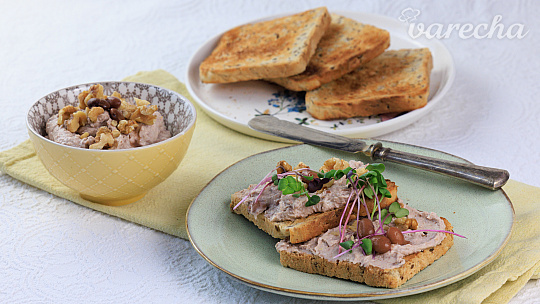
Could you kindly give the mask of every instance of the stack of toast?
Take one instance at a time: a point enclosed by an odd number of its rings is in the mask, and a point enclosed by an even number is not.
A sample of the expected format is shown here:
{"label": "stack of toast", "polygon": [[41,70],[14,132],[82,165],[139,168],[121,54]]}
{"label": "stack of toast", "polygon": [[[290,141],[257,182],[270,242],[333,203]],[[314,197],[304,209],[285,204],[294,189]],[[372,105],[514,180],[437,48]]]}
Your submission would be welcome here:
{"label": "stack of toast", "polygon": [[343,16],[329,13],[325,6],[290,16],[240,26],[226,32],[220,39],[212,53],[199,65],[200,80],[205,83],[229,83],[252,80],[263,80],[271,82],[293,91],[306,91],[306,109],[315,119],[328,120],[409,111],[425,106],[429,92],[429,83],[432,61],[430,49],[410,49],[386,51],[390,44],[390,36],[387,31],[368,24],[364,24]]}

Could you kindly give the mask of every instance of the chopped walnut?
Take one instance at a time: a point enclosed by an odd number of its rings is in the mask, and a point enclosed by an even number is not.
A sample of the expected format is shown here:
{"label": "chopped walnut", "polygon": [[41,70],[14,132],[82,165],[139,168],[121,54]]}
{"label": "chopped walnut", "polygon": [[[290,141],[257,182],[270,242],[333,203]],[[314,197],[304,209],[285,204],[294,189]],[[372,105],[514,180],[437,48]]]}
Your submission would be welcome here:
{"label": "chopped walnut", "polygon": [[76,107],[74,107],[70,105],[68,105],[60,110],[58,116],[58,120],[57,124],[60,125],[61,125],[67,120],[72,116],[70,115],[80,110]]}
{"label": "chopped walnut", "polygon": [[96,143],[93,144],[88,147],[91,149],[103,149],[107,147],[112,147],[115,143],[115,141],[112,132],[106,127],[100,127],[97,132],[96,135]]}
{"label": "chopped walnut", "polygon": [[319,170],[319,171],[328,172],[333,169],[336,170],[341,170],[345,169],[349,167],[349,163],[347,161],[337,158],[333,157],[325,161],[323,165]]}
{"label": "chopped walnut", "polygon": [[302,162],[299,162],[298,165],[296,165],[294,169],[296,170],[297,169],[309,168],[309,166]]}
{"label": "chopped walnut", "polygon": [[[92,85],[89,90],[89,96],[92,95],[90,98],[96,98],[103,99],[104,97],[104,87],[100,84],[95,84],[97,85]],[[88,95],[86,99],[90,99],[88,97]]]}
{"label": "chopped walnut", "polygon": [[89,93],[88,91],[82,91],[78,96],[79,104],[79,108],[84,109],[86,108],[86,105],[85,100]]}
{"label": "chopped walnut", "polygon": [[81,139],[87,138],[89,136],[89,132],[85,132],[79,136]]}
{"label": "chopped walnut", "polygon": [[148,101],[136,98],[134,98],[135,102],[137,106],[137,107],[142,106],[146,106],[150,104],[150,102],[148,102]]}
{"label": "chopped walnut", "polygon": [[136,110],[131,114],[130,119],[139,122],[149,125],[153,124],[156,117],[153,113],[158,110],[157,106],[155,105],[139,105],[141,106],[137,106]]}
{"label": "chopped walnut", "polygon": [[115,138],[119,137],[121,133],[119,133],[121,132],[117,130],[113,130],[112,133],[113,137]]}
{"label": "chopped walnut", "polygon": [[119,98],[119,99],[124,100],[119,92],[115,91],[114,91],[111,96]]}
{"label": "chopped walnut", "polygon": [[105,110],[101,107],[94,107],[88,110],[87,108],[88,114],[88,116],[92,122],[96,122],[98,118],[98,116],[105,112]]}
{"label": "chopped walnut", "polygon": [[415,230],[418,228],[418,223],[416,219],[414,219],[406,217],[401,217],[403,218],[396,218],[394,221],[395,226],[402,231],[405,231],[410,229]]}
{"label": "chopped walnut", "polygon": [[101,84],[97,84],[91,86],[88,91],[84,91],[80,93],[78,97],[79,101],[79,107],[84,110],[87,106],[87,101],[92,98],[95,98],[102,99],[106,98],[104,94],[104,89],[102,85]]}
{"label": "chopped walnut", "polygon": [[119,131],[123,134],[128,134],[132,132],[138,128],[139,127],[137,123],[133,120],[120,120],[117,127]]}
{"label": "chopped walnut", "polygon": [[87,119],[86,113],[83,111],[78,111],[74,113],[73,114],[71,119],[67,121],[66,125],[66,129],[71,132],[74,133],[77,131],[80,126],[82,126],[86,125]]}
{"label": "chopped walnut", "polygon": [[137,106],[129,103],[123,100],[118,110],[120,111],[123,116],[127,119],[131,119],[131,115],[137,108]]}
{"label": "chopped walnut", "polygon": [[277,174],[283,174],[281,173],[292,171],[292,166],[285,161],[283,160],[277,163],[277,171],[276,169]]}

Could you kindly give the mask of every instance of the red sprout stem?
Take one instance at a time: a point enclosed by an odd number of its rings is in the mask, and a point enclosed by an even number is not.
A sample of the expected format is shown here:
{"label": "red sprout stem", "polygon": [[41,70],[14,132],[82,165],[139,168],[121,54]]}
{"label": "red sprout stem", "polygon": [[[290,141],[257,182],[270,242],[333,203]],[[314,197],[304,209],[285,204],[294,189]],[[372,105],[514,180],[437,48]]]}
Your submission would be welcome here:
{"label": "red sprout stem", "polygon": [[344,230],[344,228],[345,228],[343,224],[343,219],[346,213],[347,207],[348,207],[352,196],[354,192],[351,191],[351,192],[348,199],[342,214],[340,219],[339,226],[340,240],[342,236],[342,225]]}
{"label": "red sprout stem", "polygon": [[262,184],[267,183],[268,183],[268,179],[269,177],[271,181],[272,179],[271,180],[272,173],[277,169],[275,169],[266,174],[266,175],[256,186],[251,189],[247,195],[243,197],[233,209],[234,211],[239,206],[250,196],[252,192],[258,189]]}
{"label": "red sprout stem", "polygon": [[[348,215],[345,221],[343,229],[345,230],[348,223],[353,210],[356,202],[357,202],[357,199],[355,197],[352,204]],[[343,242],[344,234],[341,234],[340,237],[340,243]],[[346,208],[344,211],[345,214],[346,210]],[[351,193],[353,193],[352,191]]]}
{"label": "red sprout stem", "polygon": [[437,230],[427,229],[423,229],[421,230],[412,230],[402,231],[403,234],[407,233],[422,232],[436,232],[447,233],[455,235],[462,238],[468,238],[464,236],[450,231],[444,230]]}
{"label": "red sprout stem", "polygon": [[[384,233],[383,226],[382,224],[377,230],[378,231],[382,231],[380,232]],[[384,218],[382,221],[384,223],[388,217],[388,216],[392,216],[391,215],[389,212]]]}
{"label": "red sprout stem", "polygon": [[[370,187],[372,191],[373,192],[375,197],[374,202],[378,203],[377,204],[378,213],[378,217],[380,225],[380,230],[383,231],[384,231],[383,227],[383,223],[381,220],[381,210],[380,201],[379,201],[377,193],[373,187],[368,181],[367,183]],[[375,210],[375,208],[372,209]]]}

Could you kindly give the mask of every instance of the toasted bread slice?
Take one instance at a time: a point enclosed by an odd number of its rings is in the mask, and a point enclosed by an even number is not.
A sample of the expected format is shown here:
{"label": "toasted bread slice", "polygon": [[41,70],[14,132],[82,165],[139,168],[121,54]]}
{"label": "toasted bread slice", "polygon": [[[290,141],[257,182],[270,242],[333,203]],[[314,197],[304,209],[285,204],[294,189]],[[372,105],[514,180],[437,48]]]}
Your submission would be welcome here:
{"label": "toasted bread slice", "polygon": [[227,32],[222,36],[213,52],[202,62],[199,68],[201,82],[208,83],[225,83],[268,78],[286,77],[300,73],[304,71],[320,40],[330,25],[331,17],[325,6],[305,12],[272,20],[239,26]]}
{"label": "toasted bread slice", "polygon": [[358,116],[368,116],[386,113],[409,111],[426,106],[429,93],[430,74],[432,67],[432,59],[431,52],[426,48],[420,49],[408,49],[387,51],[354,71],[317,89],[306,93],[306,109],[314,118],[324,120],[347,118]]}
{"label": "toasted bread slice", "polygon": [[[292,244],[304,242],[327,231],[327,230],[338,226],[339,222],[344,210],[344,207],[324,212],[311,214],[307,217],[294,220],[290,220],[275,222],[270,220],[262,213],[255,216],[249,212],[247,204],[242,204],[233,210],[233,207],[244,198],[240,192],[236,192],[231,197],[231,202],[230,206],[232,211],[245,217],[262,230],[271,235],[272,237],[281,239],[288,238]],[[387,179],[387,188],[393,196],[389,198],[385,197],[381,200],[381,208],[387,208],[391,204],[397,200],[397,186],[392,182]],[[365,200],[370,213],[373,209],[373,200]],[[365,211],[365,207],[361,207],[360,214],[362,216],[368,215]]]}
{"label": "toasted bread slice", "polygon": [[[404,257],[405,263],[400,268],[383,269],[372,265],[365,267],[355,263],[347,261],[331,261],[322,257],[303,252],[293,252],[284,250],[280,251],[280,263],[284,266],[304,272],[340,278],[354,281],[377,287],[396,288],[400,286],[419,272],[431,264],[445,254],[453,245],[453,235],[448,233],[439,245]],[[446,226],[446,231],[452,231],[453,228],[447,219],[442,218]]]}
{"label": "toasted bread slice", "polygon": [[337,79],[364,64],[383,53],[388,47],[390,43],[390,35],[386,30],[380,29],[374,26],[363,24],[352,19],[341,16],[332,13],[332,22],[329,28],[318,44],[315,54],[311,59],[305,71],[297,75],[284,78],[266,79],[293,91],[308,91],[313,90],[330,81]]}

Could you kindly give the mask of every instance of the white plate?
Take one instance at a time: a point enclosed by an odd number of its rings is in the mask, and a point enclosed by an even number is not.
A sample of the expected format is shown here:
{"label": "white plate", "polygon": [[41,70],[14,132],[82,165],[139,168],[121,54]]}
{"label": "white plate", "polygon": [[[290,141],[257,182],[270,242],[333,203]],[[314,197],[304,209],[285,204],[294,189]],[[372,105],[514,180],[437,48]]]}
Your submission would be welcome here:
{"label": "white plate", "polygon": [[[205,84],[200,81],[199,74],[199,65],[212,52],[223,32],[209,40],[199,48],[189,61],[187,73],[187,87],[189,92],[195,100],[209,116],[226,126],[242,133],[261,138],[284,142],[290,142],[289,140],[269,135],[250,129],[247,124],[250,119],[259,114],[268,110],[270,114],[275,115],[282,119],[305,124],[311,127],[336,134],[349,137],[369,138],[395,131],[417,120],[428,113],[439,103],[450,87],[453,81],[455,73],[452,56],[443,44],[436,40],[429,40],[422,37],[413,40],[407,33],[407,25],[397,20],[383,16],[356,12],[335,11],[335,13],[351,18],[363,23],[370,24],[389,31],[391,38],[390,49],[415,48],[429,47],[433,57],[433,67],[430,84],[430,93],[427,106],[384,121],[379,116],[327,121],[317,120],[305,111],[298,112],[298,109],[305,108],[302,92],[293,92],[276,85],[263,81],[251,81],[228,84]],[[252,22],[272,19],[287,15],[283,14],[256,20]]]}

